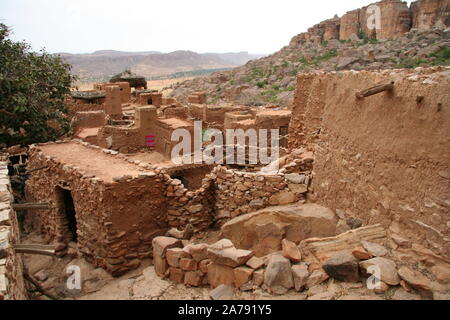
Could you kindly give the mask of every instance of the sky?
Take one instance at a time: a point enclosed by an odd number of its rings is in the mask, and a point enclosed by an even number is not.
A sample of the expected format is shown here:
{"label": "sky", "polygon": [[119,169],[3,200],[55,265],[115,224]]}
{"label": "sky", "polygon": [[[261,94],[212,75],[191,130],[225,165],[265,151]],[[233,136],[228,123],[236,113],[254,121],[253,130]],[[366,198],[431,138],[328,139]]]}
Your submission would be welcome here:
{"label": "sky", "polygon": [[20,41],[24,40],[32,45],[33,50],[44,48],[49,52],[87,53],[100,50],[141,51],[153,51],[170,52],[180,50],[188,50],[201,53],[210,52],[230,52],[247,51],[251,53],[267,54],[275,52],[287,45],[292,37],[306,30],[310,27],[337,14],[341,16],[348,11],[373,3],[373,0],[165,0],[158,1],[148,0],[0,0],[0,21],[13,29],[12,39]]}

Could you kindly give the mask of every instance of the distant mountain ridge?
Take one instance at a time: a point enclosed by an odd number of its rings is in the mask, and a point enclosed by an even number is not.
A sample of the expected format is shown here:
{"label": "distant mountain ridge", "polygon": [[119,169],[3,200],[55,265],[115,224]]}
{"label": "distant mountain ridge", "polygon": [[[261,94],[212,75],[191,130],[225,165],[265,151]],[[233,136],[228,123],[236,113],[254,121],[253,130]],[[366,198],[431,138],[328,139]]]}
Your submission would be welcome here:
{"label": "distant mountain ridge", "polygon": [[157,51],[129,52],[110,50],[101,50],[91,53],[76,54],[64,53],[57,53],[64,59],[73,66],[72,72],[80,78],[80,81],[86,82],[107,80],[113,75],[128,69],[140,75],[150,78],[165,76],[177,73],[207,70],[223,69],[236,67],[244,64],[251,60],[265,56],[261,54],[249,54],[248,52],[224,53],[205,53],[201,54],[190,51],[176,51],[168,53],[162,53]]}

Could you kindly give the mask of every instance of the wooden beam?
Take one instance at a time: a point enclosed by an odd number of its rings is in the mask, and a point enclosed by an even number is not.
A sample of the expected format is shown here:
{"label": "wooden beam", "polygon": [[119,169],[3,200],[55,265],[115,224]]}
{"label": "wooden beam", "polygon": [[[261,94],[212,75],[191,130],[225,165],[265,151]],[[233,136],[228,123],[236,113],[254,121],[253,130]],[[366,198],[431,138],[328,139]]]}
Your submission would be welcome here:
{"label": "wooden beam", "polygon": [[12,204],[13,209],[16,210],[44,210],[49,209],[51,208],[49,204],[47,203],[23,203],[21,204]]}
{"label": "wooden beam", "polygon": [[32,169],[27,170],[24,174],[21,175],[29,174],[36,171],[42,170],[47,168],[47,166],[44,166],[40,167]]}
{"label": "wooden beam", "polygon": [[57,297],[49,292],[40,285],[38,281],[27,272],[25,272],[23,273],[24,279],[25,279],[34,285],[36,289],[44,295],[53,300],[58,300],[58,297]]}
{"label": "wooden beam", "polygon": [[359,99],[362,99],[366,97],[370,96],[386,91],[392,91],[392,90],[394,87],[394,83],[392,80],[392,82],[385,84],[381,84],[365,90],[356,93],[356,97]]}
{"label": "wooden beam", "polygon": [[13,246],[16,253],[28,254],[32,254],[50,256],[55,256],[56,254],[56,247],[52,245],[27,244],[17,244]]}

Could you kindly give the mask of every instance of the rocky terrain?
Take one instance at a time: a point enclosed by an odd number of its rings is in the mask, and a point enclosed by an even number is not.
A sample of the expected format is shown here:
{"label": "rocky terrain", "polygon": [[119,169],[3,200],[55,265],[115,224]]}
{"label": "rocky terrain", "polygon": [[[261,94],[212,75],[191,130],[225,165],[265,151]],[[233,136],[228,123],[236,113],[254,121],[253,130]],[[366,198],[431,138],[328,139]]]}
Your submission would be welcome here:
{"label": "rocky terrain", "polygon": [[261,55],[253,55],[246,52],[228,53],[207,53],[201,54],[189,51],[177,51],[169,53],[164,53],[151,51],[147,52],[125,52],[109,50],[105,50],[87,54],[79,54],[59,53],[73,67],[72,72],[79,77],[81,82],[88,82],[109,80],[112,75],[122,72],[126,69],[130,69],[134,72],[145,77],[166,76],[177,73],[231,68],[242,65],[250,60],[261,57]]}
{"label": "rocky terrain", "polygon": [[367,70],[405,68],[410,68],[450,64],[450,30],[446,24],[448,19],[448,1],[423,0],[414,2],[409,9],[406,3],[393,0],[386,0],[375,4],[380,5],[382,12],[382,32],[374,33],[364,29],[363,25],[365,8],[350,11],[341,18],[336,17],[325,21],[294,37],[288,46],[269,56],[249,62],[245,65],[226,72],[220,72],[173,85],[172,95],[181,101],[191,91],[206,91],[209,97],[208,103],[233,102],[247,105],[278,104],[286,107],[293,96],[297,73],[318,70],[330,71],[349,70]]}

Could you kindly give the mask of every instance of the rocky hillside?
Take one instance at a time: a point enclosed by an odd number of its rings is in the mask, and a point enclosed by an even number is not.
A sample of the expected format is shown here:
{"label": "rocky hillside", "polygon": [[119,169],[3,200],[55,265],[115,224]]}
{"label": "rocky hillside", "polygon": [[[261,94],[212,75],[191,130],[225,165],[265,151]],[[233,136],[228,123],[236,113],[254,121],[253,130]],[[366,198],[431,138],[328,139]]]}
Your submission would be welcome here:
{"label": "rocky hillside", "polygon": [[413,3],[409,8],[405,2],[394,0],[385,0],[376,4],[380,6],[382,15],[382,31],[370,32],[364,29],[361,23],[365,20],[367,7],[349,12],[341,18],[336,17],[321,23],[294,37],[290,44],[273,55],[249,62],[244,66],[225,72],[215,73],[205,77],[198,78],[173,85],[171,95],[183,102],[189,92],[203,90],[208,93],[208,103],[233,102],[248,105],[259,105],[269,103],[287,106],[293,95],[297,73],[317,70],[334,71],[349,69],[362,70],[388,69],[393,68],[413,68],[421,66],[450,65],[450,30],[447,25],[449,14],[449,0],[421,0]]}
{"label": "rocky hillside", "polygon": [[214,69],[219,69],[230,68],[242,65],[252,59],[260,58],[263,55],[253,55],[246,52],[228,53],[209,53],[201,54],[189,51],[177,51],[169,53],[153,52],[125,52],[109,50],[105,50],[87,54],[72,54],[64,53],[58,54],[73,66],[72,72],[79,77],[82,82],[101,81],[107,80],[113,75],[129,69],[138,74],[149,78],[151,77],[168,75],[180,72],[185,72]]}

